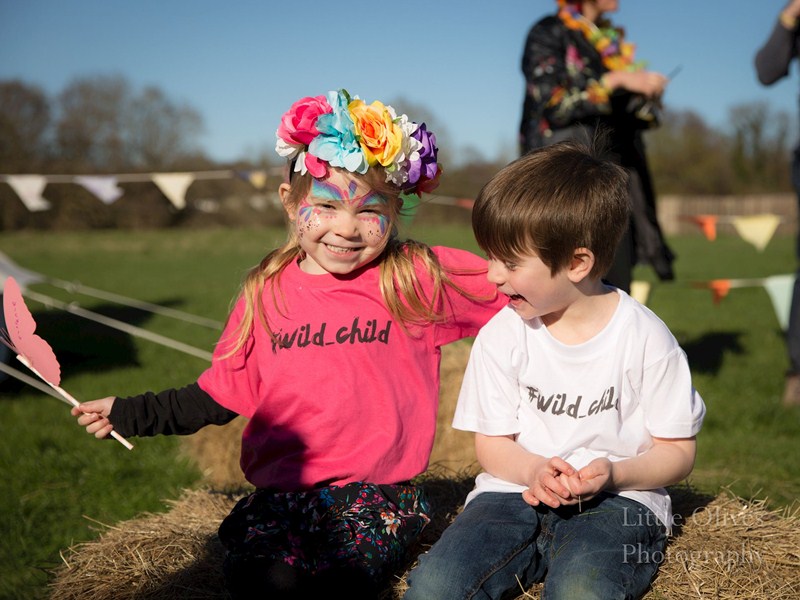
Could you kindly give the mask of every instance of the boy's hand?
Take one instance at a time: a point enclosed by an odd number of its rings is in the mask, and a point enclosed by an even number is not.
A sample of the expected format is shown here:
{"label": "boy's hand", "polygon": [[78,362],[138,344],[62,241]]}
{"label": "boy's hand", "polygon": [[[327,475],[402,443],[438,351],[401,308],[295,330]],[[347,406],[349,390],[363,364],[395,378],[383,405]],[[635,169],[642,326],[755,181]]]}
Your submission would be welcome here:
{"label": "boy's hand", "polygon": [[582,500],[586,500],[595,496],[608,487],[612,481],[612,462],[606,458],[596,458],[584,467],[578,473],[579,482],[577,489],[573,488],[573,493],[580,494]]}
{"label": "boy's hand", "polygon": [[113,429],[113,426],[108,418],[110,414],[115,398],[113,396],[85,402],[71,409],[71,414],[77,417],[78,424],[85,427],[87,432],[94,435],[98,439],[108,437]]}
{"label": "boy's hand", "polygon": [[574,485],[579,485],[578,472],[568,463],[557,456],[538,462],[533,472],[532,482],[522,495],[524,500],[532,506],[537,506],[542,503],[552,508],[557,508],[562,505],[577,502],[577,497],[573,498],[573,494],[569,489]]}

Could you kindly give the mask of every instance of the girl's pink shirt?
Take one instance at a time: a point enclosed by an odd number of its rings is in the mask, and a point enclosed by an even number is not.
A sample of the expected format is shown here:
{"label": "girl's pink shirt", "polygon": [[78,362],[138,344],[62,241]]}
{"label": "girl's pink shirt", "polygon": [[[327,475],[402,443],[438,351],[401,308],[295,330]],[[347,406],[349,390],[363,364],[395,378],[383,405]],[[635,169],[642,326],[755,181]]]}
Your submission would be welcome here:
{"label": "girl's pink shirt", "polygon": [[[282,274],[277,292],[277,310],[269,289],[261,296],[269,320],[281,343],[274,343],[258,323],[245,348],[229,358],[222,358],[244,311],[244,301],[239,299],[216,350],[212,365],[199,379],[200,386],[220,404],[250,419],[243,433],[240,465],[248,481],[258,487],[288,492],[361,481],[384,484],[406,481],[426,470],[435,435],[438,404],[440,346],[474,334],[507,302],[486,279],[486,261],[469,252],[437,246],[434,251],[459,286],[485,301],[474,302],[449,288],[442,302],[446,319],[440,323],[409,327],[407,333],[390,315],[380,294],[378,265],[371,265],[349,276],[308,275],[293,262]],[[429,294],[433,283],[420,266],[418,273],[421,288]]]}

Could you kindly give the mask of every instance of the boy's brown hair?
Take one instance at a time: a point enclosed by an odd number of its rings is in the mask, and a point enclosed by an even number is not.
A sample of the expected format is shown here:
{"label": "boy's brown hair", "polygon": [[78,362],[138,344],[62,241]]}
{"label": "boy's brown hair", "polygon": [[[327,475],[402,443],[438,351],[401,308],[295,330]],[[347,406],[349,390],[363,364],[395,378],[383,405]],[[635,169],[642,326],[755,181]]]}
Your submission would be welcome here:
{"label": "boy's brown hair", "polygon": [[476,200],[472,215],[473,230],[478,244],[491,258],[509,261],[534,252],[554,274],[569,266],[575,250],[584,247],[594,252],[595,263],[590,276],[601,278],[611,267],[617,246],[628,225],[630,216],[627,173],[623,168],[600,156],[596,150],[578,142],[566,141],[534,150],[506,166],[483,187]]}

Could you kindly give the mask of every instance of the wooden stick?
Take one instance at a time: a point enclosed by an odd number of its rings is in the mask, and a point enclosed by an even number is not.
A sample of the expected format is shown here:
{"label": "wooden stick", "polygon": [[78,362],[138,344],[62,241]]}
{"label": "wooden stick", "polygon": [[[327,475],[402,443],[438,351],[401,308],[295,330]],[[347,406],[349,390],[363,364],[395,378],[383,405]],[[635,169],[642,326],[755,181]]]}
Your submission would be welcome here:
{"label": "wooden stick", "polygon": [[[75,408],[81,404],[76,399],[60,387],[51,383],[45,378],[35,369],[27,358],[21,355],[17,355],[17,359],[64,398],[70,402]],[[133,445],[115,431],[111,430],[111,436],[114,438],[129,450],[133,450]]]}

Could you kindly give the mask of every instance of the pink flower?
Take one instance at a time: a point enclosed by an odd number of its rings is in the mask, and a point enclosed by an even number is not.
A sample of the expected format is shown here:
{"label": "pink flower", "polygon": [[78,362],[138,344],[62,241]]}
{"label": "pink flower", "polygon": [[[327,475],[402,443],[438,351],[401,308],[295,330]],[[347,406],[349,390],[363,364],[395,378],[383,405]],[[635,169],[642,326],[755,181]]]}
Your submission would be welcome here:
{"label": "pink flower", "polygon": [[323,114],[332,112],[332,108],[328,103],[325,96],[318,96],[314,97],[305,97],[295,102],[283,116],[276,135],[290,146],[307,146],[319,133],[316,124],[318,117]]}

